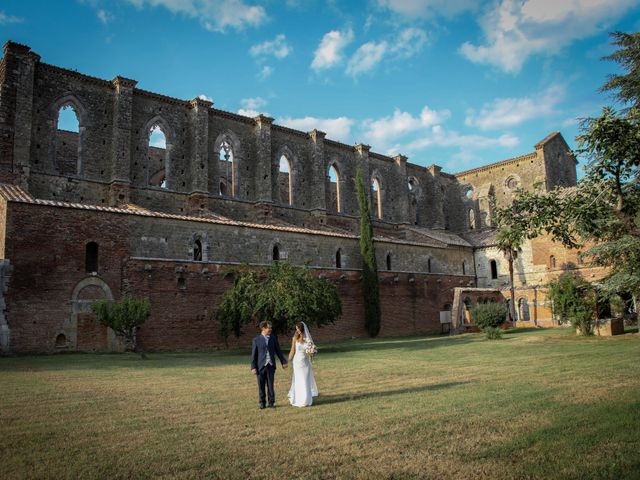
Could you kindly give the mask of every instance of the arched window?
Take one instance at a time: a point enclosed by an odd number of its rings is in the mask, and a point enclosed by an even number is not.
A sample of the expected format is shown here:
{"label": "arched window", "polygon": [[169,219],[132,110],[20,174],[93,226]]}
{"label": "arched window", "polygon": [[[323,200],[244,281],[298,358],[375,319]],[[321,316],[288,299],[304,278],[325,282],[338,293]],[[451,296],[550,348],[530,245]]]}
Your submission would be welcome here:
{"label": "arched window", "polygon": [[431,273],[432,271],[432,263],[431,258],[428,258],[427,263],[427,269],[428,273]]}
{"label": "arched window", "polygon": [[468,216],[469,218],[469,229],[471,230],[475,229],[476,223],[475,217],[475,213],[474,209],[470,209],[469,212]]}
{"label": "arched window", "polygon": [[93,273],[98,271],[98,244],[95,242],[90,242],[86,244],[85,255],[85,271],[88,273]]}
{"label": "arched window", "polygon": [[390,271],[391,269],[391,255],[389,252],[386,256],[386,265],[387,271]]}
{"label": "arched window", "polygon": [[490,263],[491,279],[497,279],[498,277],[498,273],[497,264],[496,260],[491,260]]}
{"label": "arched window", "polygon": [[55,162],[56,168],[59,173],[64,175],[75,174],[79,174],[81,169],[81,161],[80,157],[81,149],[79,116],[75,106],[70,101],[61,106],[57,113],[55,140]]}
{"label": "arched window", "polygon": [[467,264],[466,260],[463,260],[462,265],[462,274],[465,275],[467,274]]}
{"label": "arched window", "polygon": [[279,247],[277,244],[273,246],[272,253],[272,260],[275,261],[279,261],[280,259],[280,254]]}
{"label": "arched window", "polygon": [[415,193],[417,186],[417,180],[413,177],[411,177],[408,179],[407,186],[410,193]]}
{"label": "arched window", "polygon": [[381,184],[379,178],[374,178],[371,184],[372,206],[373,213],[377,219],[382,219],[382,214],[383,214],[382,210],[381,193]]}
{"label": "arched window", "polygon": [[55,341],[55,346],[58,347],[66,347],[67,345],[67,341],[66,336],[62,333],[61,333],[57,335]]}
{"label": "arched window", "polygon": [[329,180],[330,202],[330,210],[340,213],[342,211],[341,204],[340,179],[339,173],[335,165],[330,165],[329,172]]}
{"label": "arched window", "polygon": [[523,297],[518,300],[518,321],[530,321],[529,308],[528,303],[528,299],[525,297]]}
{"label": "arched window", "polygon": [[338,249],[336,252],[336,257],[335,264],[337,269],[343,268],[342,267],[342,262],[341,253],[341,249]]}
{"label": "arched window", "polygon": [[165,133],[159,125],[155,124],[151,128],[149,132],[148,153],[148,166],[150,174],[149,179],[149,185],[163,188],[167,188],[167,145]]}
{"label": "arched window", "polygon": [[237,186],[235,158],[234,152],[231,143],[225,139],[220,143],[220,148],[218,152],[220,172],[226,186],[225,190],[225,194],[234,197],[237,191]]}
{"label": "arched window", "polygon": [[551,269],[555,269],[556,267],[556,259],[554,255],[551,255],[549,258],[549,268]]}
{"label": "arched window", "polygon": [[202,261],[203,248],[202,247],[202,243],[199,239],[194,242],[193,253],[193,260],[196,261]]}
{"label": "arched window", "polygon": [[285,155],[281,155],[279,162],[279,173],[278,178],[279,198],[281,203],[291,205],[293,204],[292,194],[291,175],[290,161]]}
{"label": "arched window", "polygon": [[224,179],[220,179],[219,186],[219,195],[221,196],[225,196],[227,193],[227,187],[226,182]]}

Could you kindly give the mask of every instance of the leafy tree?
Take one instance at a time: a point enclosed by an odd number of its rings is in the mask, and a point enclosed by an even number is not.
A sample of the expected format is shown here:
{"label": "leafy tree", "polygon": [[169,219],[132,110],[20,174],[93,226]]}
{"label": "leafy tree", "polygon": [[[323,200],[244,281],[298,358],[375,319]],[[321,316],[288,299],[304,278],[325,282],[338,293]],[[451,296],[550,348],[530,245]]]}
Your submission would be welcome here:
{"label": "leafy tree", "polygon": [[[112,329],[115,333],[124,337],[126,341],[127,348],[132,350],[138,353],[138,347],[136,337],[136,329],[145,322],[150,315],[151,309],[151,305],[148,298],[141,299],[125,296],[117,301],[109,302],[105,300],[100,300],[93,302],[92,309],[100,323]],[[144,353],[140,354],[144,359]]]}
{"label": "leafy tree", "polygon": [[610,107],[605,107],[599,117],[586,119],[582,122],[577,153],[588,161],[584,177],[579,181],[576,188],[557,190],[541,194],[520,192],[511,209],[517,213],[511,215],[507,211],[505,224],[510,225],[515,220],[522,221],[528,239],[545,232],[571,249],[585,243],[592,246],[582,255],[593,265],[607,267],[610,273],[598,284],[599,296],[627,292],[632,294],[637,312],[640,293],[640,47],[640,33],[626,34],[615,32],[614,43],[624,48],[607,57],[619,63],[628,73],[612,76],[602,89],[615,92],[617,99],[632,105],[621,114]]}
{"label": "leafy tree", "polygon": [[552,301],[553,309],[553,313],[558,319],[560,323],[564,323],[569,322],[584,335],[591,335],[593,332],[593,321],[596,311],[596,294],[592,285],[588,282],[577,278],[570,272],[566,272],[548,284],[547,298]]}
{"label": "leafy tree", "polygon": [[252,323],[256,324],[263,320],[271,320],[275,334],[291,331],[297,322],[303,321],[310,325],[319,326],[333,322],[338,319],[342,312],[341,301],[336,287],[326,279],[315,276],[307,266],[301,267],[292,265],[286,262],[274,262],[271,266],[258,270],[252,270],[248,268],[236,269],[228,272],[234,276],[234,284],[224,295],[215,315],[220,324],[220,335],[226,339],[232,333],[238,336],[242,333],[242,326]]}
{"label": "leafy tree", "polygon": [[473,322],[484,331],[490,328],[496,328],[505,323],[507,309],[503,303],[490,302],[489,303],[479,304],[474,307],[471,311],[471,317]]}
{"label": "leafy tree", "polygon": [[358,167],[356,177],[356,189],[359,207],[360,219],[360,241],[359,241],[361,256],[363,261],[363,286],[365,326],[368,333],[371,337],[377,336],[380,330],[381,318],[381,312],[379,292],[379,283],[378,272],[373,237],[373,229],[370,214],[370,207],[360,169]]}
{"label": "leafy tree", "polygon": [[617,31],[610,34],[613,39],[612,43],[620,48],[612,54],[604,58],[614,61],[620,65],[628,73],[620,74],[610,75],[608,81],[601,87],[601,91],[612,91],[617,99],[625,103],[629,103],[634,107],[640,107],[640,32],[632,33],[626,33]]}

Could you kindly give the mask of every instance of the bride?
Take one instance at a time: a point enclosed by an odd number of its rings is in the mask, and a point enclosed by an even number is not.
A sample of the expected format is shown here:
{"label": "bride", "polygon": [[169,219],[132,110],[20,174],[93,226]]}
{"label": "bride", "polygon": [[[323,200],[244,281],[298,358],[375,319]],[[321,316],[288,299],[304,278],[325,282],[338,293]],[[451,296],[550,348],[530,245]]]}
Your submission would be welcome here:
{"label": "bride", "polygon": [[293,337],[292,342],[291,350],[289,354],[289,362],[292,362],[293,368],[292,382],[288,397],[292,406],[303,407],[312,405],[314,397],[318,396],[318,392],[314,376],[311,362],[305,351],[305,342],[314,343],[305,322],[299,322],[296,326],[296,331]]}

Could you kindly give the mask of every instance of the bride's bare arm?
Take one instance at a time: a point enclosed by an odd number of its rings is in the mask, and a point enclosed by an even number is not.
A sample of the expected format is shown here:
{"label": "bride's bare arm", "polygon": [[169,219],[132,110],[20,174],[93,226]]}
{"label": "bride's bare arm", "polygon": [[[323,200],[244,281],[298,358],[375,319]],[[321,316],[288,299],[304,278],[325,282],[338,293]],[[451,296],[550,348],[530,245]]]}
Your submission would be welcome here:
{"label": "bride's bare arm", "polygon": [[296,345],[295,336],[294,337],[292,340],[292,343],[290,352],[288,357],[291,362],[295,354]]}

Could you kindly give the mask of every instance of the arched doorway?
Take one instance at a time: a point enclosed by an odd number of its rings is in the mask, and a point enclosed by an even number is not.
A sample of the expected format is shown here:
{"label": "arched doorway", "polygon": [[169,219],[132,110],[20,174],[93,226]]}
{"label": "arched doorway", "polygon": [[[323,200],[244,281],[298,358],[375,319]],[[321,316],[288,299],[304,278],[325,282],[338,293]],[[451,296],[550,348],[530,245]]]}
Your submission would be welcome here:
{"label": "arched doorway", "polygon": [[89,277],[80,281],[73,290],[71,301],[72,310],[69,323],[63,330],[56,335],[56,341],[60,334],[64,334],[68,341],[69,350],[86,351],[124,351],[124,343],[112,330],[100,324],[97,320],[91,308],[92,303],[97,300],[113,301],[113,295],[108,285],[101,279],[97,277]]}

